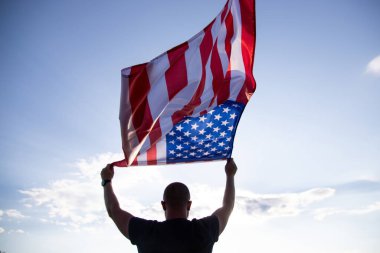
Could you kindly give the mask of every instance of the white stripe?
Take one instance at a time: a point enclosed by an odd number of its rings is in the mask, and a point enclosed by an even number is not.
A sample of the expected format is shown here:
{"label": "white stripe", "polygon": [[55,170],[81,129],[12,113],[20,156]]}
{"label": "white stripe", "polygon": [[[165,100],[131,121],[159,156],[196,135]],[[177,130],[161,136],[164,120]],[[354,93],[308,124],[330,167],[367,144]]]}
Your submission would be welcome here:
{"label": "white stripe", "polygon": [[175,112],[182,109],[183,105],[187,105],[190,101],[197,89],[199,85],[200,80],[202,73],[202,64],[199,46],[204,36],[204,32],[200,32],[197,37],[193,37],[189,42],[189,47],[185,54],[185,59],[186,63],[188,84],[180,91],[174,96],[167,106],[165,110],[161,115],[160,123],[161,125],[163,135],[165,135],[173,128],[172,116]]}
{"label": "white stripe", "polygon": [[231,69],[230,98],[231,100],[235,101],[244,83],[245,79],[245,71],[244,62],[242,56],[241,44],[242,32],[242,25],[240,9],[239,1],[233,1],[231,8],[231,12],[233,17],[234,29],[234,35],[232,39],[232,46],[230,63]]}
{"label": "white stripe", "polygon": [[147,153],[145,152],[137,156],[137,163],[139,166],[142,165],[147,165]]}
{"label": "white stripe", "polygon": [[151,86],[148,96],[148,100],[152,117],[154,122],[157,120],[160,115],[167,105],[169,101],[167,90],[167,86],[165,78],[165,74],[166,70],[170,67],[170,63],[168,57],[166,53],[150,62],[147,66],[147,72]]}
{"label": "white stripe", "polygon": [[[226,73],[228,69],[229,61],[228,56],[225,50],[225,39],[227,34],[227,30],[225,22],[225,20],[224,19],[221,28],[219,32],[218,39],[218,46],[217,44],[219,56],[222,64],[223,72],[225,78]],[[227,15],[226,16],[227,18]]]}
{"label": "white stripe", "polygon": [[[205,86],[203,92],[201,96],[201,103],[194,111],[194,116],[199,114],[202,111],[208,109],[210,102],[214,95],[213,87],[212,83],[213,79],[213,75],[211,69],[211,62],[212,56],[211,58],[212,52],[213,51],[211,48],[210,54],[207,61],[205,69],[206,70],[205,75]],[[216,18],[216,19],[211,29],[211,33],[213,42],[213,47],[217,45],[215,45],[217,38],[218,40],[218,34],[221,28],[221,12]]]}
{"label": "white stripe", "polygon": [[157,153],[156,155],[158,164],[162,163],[166,163],[167,152],[166,149],[167,149],[166,144],[166,137],[164,136],[160,141],[156,143],[156,149]]}

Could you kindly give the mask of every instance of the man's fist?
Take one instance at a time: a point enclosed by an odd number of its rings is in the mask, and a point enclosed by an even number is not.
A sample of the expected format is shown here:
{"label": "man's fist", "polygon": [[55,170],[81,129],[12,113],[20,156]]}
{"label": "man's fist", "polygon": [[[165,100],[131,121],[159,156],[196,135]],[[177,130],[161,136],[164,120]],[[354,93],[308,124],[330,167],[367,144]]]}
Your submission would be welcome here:
{"label": "man's fist", "polygon": [[225,166],[225,171],[227,176],[234,176],[236,174],[237,168],[237,167],[233,159],[234,158],[229,158],[228,157],[227,162]]}
{"label": "man's fist", "polygon": [[109,164],[104,168],[102,169],[101,174],[101,178],[104,180],[112,180],[113,176],[114,176],[114,172],[113,165]]}

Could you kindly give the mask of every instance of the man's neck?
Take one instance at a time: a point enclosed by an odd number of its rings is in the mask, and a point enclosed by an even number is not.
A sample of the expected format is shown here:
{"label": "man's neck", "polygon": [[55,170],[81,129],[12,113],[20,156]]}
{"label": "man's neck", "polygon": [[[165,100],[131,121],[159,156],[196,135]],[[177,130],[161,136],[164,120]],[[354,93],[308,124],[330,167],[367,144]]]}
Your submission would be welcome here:
{"label": "man's neck", "polygon": [[165,213],[166,220],[177,219],[187,219],[188,215],[188,211],[185,209],[176,210],[172,210],[168,209]]}

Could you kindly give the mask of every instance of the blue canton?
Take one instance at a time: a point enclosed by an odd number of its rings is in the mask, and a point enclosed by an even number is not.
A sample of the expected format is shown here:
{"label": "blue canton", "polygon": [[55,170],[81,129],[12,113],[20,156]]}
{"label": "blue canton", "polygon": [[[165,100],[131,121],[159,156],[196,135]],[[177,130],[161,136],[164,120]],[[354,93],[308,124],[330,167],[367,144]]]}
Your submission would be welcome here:
{"label": "blue canton", "polygon": [[233,146],[233,142],[237,126],[241,115],[244,109],[244,104],[230,101],[225,102],[207,113],[199,117],[187,117],[183,120],[175,125],[166,137],[167,147],[167,163],[190,162],[206,160],[213,160],[227,158],[231,157]]}

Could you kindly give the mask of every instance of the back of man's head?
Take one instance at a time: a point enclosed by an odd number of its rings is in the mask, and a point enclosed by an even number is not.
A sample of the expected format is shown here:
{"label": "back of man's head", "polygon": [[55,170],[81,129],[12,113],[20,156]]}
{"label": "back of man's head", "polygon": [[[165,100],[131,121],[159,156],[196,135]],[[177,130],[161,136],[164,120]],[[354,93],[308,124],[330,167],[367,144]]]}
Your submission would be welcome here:
{"label": "back of man's head", "polygon": [[190,193],[188,187],[184,184],[179,182],[175,182],[170,184],[166,187],[164,192],[163,199],[166,203],[169,206],[173,208],[180,208],[186,205],[190,200]]}

